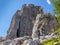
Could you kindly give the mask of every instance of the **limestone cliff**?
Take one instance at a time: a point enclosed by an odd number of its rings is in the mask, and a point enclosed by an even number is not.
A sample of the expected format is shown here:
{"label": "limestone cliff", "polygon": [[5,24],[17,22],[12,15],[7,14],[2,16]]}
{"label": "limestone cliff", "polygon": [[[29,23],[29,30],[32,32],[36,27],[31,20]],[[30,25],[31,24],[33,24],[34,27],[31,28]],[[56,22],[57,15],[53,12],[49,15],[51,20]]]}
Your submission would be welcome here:
{"label": "limestone cliff", "polygon": [[[50,34],[55,31],[54,31],[58,27],[58,24],[56,18],[54,16],[52,16],[47,13],[47,14],[45,14],[43,13],[43,10],[41,6],[35,6],[36,5],[30,4],[27,7],[26,4],[25,4],[22,6],[22,10],[19,10],[14,15],[12,19],[11,24],[10,24],[10,27],[7,33],[7,37],[8,39],[13,39],[18,37],[23,37],[23,36],[31,36],[31,35],[36,35],[34,33],[35,30],[37,31],[35,32],[36,34],[38,34],[40,37],[41,35],[47,35]],[[39,18],[38,14],[41,15]],[[36,24],[38,24],[36,25]],[[32,30],[34,30],[32,31]],[[37,21],[38,21],[38,22]],[[37,23],[36,22],[37,22]],[[36,23],[36,24],[35,24]],[[36,32],[37,32],[37,33]]]}
{"label": "limestone cliff", "polygon": [[14,15],[11,22],[10,27],[7,33],[7,38],[12,39],[19,37],[27,36],[31,36],[32,35],[32,31],[33,25],[37,15],[37,12],[41,12],[42,14],[42,10],[40,6],[34,6],[33,4],[29,4],[27,7],[25,3],[22,7],[22,10],[18,10]]}
{"label": "limestone cliff", "polygon": [[55,33],[55,31],[58,27],[58,23],[56,17],[52,16],[48,13],[47,14],[43,15],[45,14],[37,14],[36,20],[34,24],[32,34],[32,38],[40,38],[40,36],[42,36],[51,35],[54,31]]}

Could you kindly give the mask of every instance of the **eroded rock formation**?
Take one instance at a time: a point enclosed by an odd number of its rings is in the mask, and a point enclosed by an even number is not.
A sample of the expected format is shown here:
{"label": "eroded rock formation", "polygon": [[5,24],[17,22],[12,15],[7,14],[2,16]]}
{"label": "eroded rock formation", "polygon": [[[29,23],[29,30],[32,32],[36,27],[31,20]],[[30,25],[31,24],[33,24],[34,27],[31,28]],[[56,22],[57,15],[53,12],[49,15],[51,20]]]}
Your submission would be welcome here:
{"label": "eroded rock formation", "polygon": [[[36,6],[32,4],[29,4],[28,7],[25,3],[22,7],[22,10],[17,10],[17,11],[12,18],[12,19],[8,32],[7,30],[7,34],[6,38],[2,39],[4,38],[0,38],[0,45],[23,45],[21,44],[26,45],[44,45],[40,43],[42,39],[47,38],[45,39],[50,39],[51,37],[55,37],[53,38],[57,37],[58,39],[58,36],[54,34],[55,35],[52,35],[54,31],[58,28],[58,24],[57,20],[55,16],[52,16],[48,13],[44,14],[43,11],[42,7],[40,6]],[[42,38],[41,39],[41,37],[42,37]],[[12,39],[12,40],[11,41],[11,39]]]}
{"label": "eroded rock formation", "polygon": [[52,34],[58,27],[58,23],[56,17],[52,16],[48,13],[47,14],[43,15],[45,14],[39,14],[37,15],[36,20],[34,24],[32,34],[32,38],[40,38],[40,36],[44,36]]}
{"label": "eroded rock formation", "polygon": [[[29,36],[34,35],[32,37],[35,37],[35,35],[38,36],[51,34],[53,31],[54,33],[54,31],[58,26],[57,19],[53,16],[49,15],[48,13],[46,14],[43,13],[43,10],[41,6],[34,6],[33,4],[29,4],[27,7],[25,3],[22,7],[22,10],[18,10],[14,15],[11,22],[7,35],[8,40],[9,39],[13,39],[18,37]],[[33,31],[32,32],[32,30],[33,30]],[[35,33],[36,34],[34,34],[34,33]]]}
{"label": "eroded rock formation", "polygon": [[7,38],[12,39],[19,37],[27,36],[31,36],[32,34],[32,29],[37,15],[37,12],[41,12],[42,13],[43,12],[40,6],[34,6],[33,4],[29,4],[27,7],[25,3],[22,7],[22,10],[18,10],[13,17],[11,23],[10,27],[7,34]]}

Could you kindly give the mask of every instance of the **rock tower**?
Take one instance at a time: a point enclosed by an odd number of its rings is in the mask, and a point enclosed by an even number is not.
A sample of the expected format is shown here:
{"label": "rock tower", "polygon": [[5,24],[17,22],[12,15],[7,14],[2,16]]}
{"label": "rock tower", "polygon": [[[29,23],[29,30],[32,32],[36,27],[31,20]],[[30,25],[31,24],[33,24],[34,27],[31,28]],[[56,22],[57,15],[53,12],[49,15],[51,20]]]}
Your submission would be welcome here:
{"label": "rock tower", "polygon": [[[17,10],[13,17],[8,31],[7,32],[7,37],[8,39],[12,39],[25,36],[32,36],[33,38],[37,36],[46,35],[50,34],[55,31],[55,30],[58,26],[58,25],[57,21],[55,17],[50,15],[49,13],[45,14],[44,15],[43,10],[41,6],[36,6],[32,4],[29,4],[28,6],[25,4],[23,5],[21,10]],[[39,17],[39,15],[40,15],[40,16]]]}
{"label": "rock tower", "polygon": [[32,29],[37,15],[37,13],[43,13],[41,6],[34,6],[33,4],[29,4],[28,7],[25,3],[22,7],[22,10],[17,10],[17,11],[14,15],[11,22],[9,29],[7,32],[8,35],[6,36],[10,39],[17,38],[17,37],[30,36],[32,35]]}

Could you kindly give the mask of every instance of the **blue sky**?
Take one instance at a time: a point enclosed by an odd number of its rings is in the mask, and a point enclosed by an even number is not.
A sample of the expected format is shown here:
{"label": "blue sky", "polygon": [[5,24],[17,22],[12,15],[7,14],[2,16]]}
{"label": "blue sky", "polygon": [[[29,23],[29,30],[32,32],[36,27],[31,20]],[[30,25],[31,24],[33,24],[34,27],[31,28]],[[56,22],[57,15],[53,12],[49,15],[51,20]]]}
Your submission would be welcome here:
{"label": "blue sky", "polygon": [[0,0],[0,36],[1,36],[5,37],[7,33],[8,28],[9,28],[12,17],[17,10],[20,10],[23,4],[31,4],[29,3],[37,5],[42,6],[45,13],[48,12],[50,12],[53,16],[53,6],[48,4],[46,0]]}

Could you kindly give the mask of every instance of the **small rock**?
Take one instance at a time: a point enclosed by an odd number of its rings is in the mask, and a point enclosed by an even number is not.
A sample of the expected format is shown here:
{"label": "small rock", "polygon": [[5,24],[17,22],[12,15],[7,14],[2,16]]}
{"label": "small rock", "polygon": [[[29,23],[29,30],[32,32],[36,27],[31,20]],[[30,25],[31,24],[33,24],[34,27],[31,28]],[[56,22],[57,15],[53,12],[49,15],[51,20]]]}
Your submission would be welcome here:
{"label": "small rock", "polygon": [[60,42],[54,42],[54,44],[52,45],[60,45]]}
{"label": "small rock", "polygon": [[13,41],[9,40],[5,40],[7,41],[4,41],[0,44],[4,45],[8,45]]}
{"label": "small rock", "polygon": [[30,40],[25,40],[23,43],[23,45],[40,45],[40,42],[38,40],[34,40],[28,39]]}

